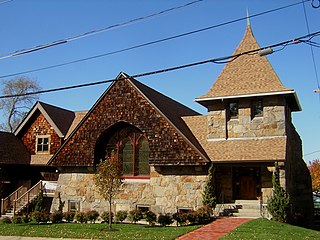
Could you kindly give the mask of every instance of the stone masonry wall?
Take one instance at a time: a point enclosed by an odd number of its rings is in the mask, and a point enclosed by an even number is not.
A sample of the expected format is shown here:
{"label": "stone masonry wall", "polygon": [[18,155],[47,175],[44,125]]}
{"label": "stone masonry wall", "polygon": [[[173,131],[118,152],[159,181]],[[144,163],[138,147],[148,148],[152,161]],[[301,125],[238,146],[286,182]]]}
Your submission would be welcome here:
{"label": "stone masonry wall", "polygon": [[[127,179],[115,201],[115,207],[116,211],[123,210],[130,210],[135,209],[137,205],[150,206],[150,209],[156,213],[175,213],[179,207],[189,207],[195,209],[202,206],[202,194],[207,177],[206,175],[164,175],[160,174],[151,167],[151,172],[150,179]],[[80,205],[79,211],[83,211],[96,210],[101,213],[108,210],[108,204],[99,194],[95,186],[93,178],[93,174],[83,173],[61,173],[58,180],[58,185],[53,202],[51,211],[59,209],[59,196],[64,204],[63,211],[68,211],[68,201],[79,201]]]}
{"label": "stone masonry wall", "polygon": [[238,100],[239,113],[238,118],[232,119],[227,119],[227,128],[226,125],[226,121],[225,104],[219,103],[214,103],[218,106],[209,108],[208,119],[208,139],[235,138],[261,137],[270,136],[285,136],[285,108],[283,99],[277,99],[273,97],[268,97],[263,100],[263,117],[256,117],[252,118],[251,111],[251,99],[242,99]]}

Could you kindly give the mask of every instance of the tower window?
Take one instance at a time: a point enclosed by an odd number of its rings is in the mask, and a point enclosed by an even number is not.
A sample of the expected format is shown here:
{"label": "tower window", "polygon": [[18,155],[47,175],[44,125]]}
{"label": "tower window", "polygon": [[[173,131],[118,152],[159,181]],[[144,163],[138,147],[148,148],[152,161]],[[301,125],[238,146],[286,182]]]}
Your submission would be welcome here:
{"label": "tower window", "polygon": [[230,102],[228,108],[229,113],[229,117],[232,119],[233,118],[238,118],[238,103],[236,102]]}
{"label": "tower window", "polygon": [[257,100],[253,102],[252,105],[252,118],[257,117],[262,117],[263,115],[263,107],[262,100]]}

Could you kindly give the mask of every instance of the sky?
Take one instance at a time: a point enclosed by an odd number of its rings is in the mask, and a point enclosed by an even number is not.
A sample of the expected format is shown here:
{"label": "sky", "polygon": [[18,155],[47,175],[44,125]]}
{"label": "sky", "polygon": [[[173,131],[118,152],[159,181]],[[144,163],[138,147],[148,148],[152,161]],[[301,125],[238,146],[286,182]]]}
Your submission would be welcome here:
{"label": "sky", "polygon": [[[121,72],[133,75],[231,55],[243,37],[247,23],[245,18],[248,12],[253,33],[259,45],[263,47],[294,39],[320,30],[320,8],[312,7],[320,4],[318,0],[311,0],[304,3],[304,8],[301,0],[271,0],[267,1],[257,0],[198,0],[120,0],[114,1],[100,0],[0,0],[0,83],[14,77],[4,77],[24,72],[44,68],[101,55],[105,56],[62,66],[23,74],[39,83],[43,90],[104,80],[113,79]],[[313,47],[314,61],[309,44],[299,43],[274,50],[279,50],[268,56],[269,60],[285,87],[295,89],[303,111],[292,113],[293,122],[303,142],[303,154],[306,162],[320,158],[320,93],[313,92],[318,86],[316,71],[320,79],[320,48]],[[195,98],[207,93],[223,68],[223,64],[208,63],[201,65],[144,77],[136,78],[141,82],[193,109],[205,115],[207,109],[194,102]],[[41,94],[40,101],[75,111],[89,110],[109,85],[104,84],[84,88]],[[13,52],[69,38],[68,42],[40,50],[12,57],[7,57]],[[152,42],[216,25],[222,25],[204,31],[113,54],[109,53]],[[121,26],[78,38],[73,37],[95,30],[103,29],[117,24]],[[290,5],[295,5],[275,12],[271,10]],[[312,39],[320,44],[320,35]],[[140,21],[131,21],[142,17],[146,18]],[[0,122],[4,121],[4,117],[0,115]],[[153,17],[146,17],[163,11]],[[264,12],[269,12],[258,16],[253,16]]]}

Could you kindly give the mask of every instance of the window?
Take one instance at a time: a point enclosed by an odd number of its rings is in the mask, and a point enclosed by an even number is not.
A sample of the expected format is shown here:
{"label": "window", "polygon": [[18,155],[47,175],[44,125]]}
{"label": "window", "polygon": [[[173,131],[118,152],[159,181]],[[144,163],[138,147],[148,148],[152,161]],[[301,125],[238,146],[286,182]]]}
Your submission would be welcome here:
{"label": "window", "polygon": [[236,102],[230,102],[229,104],[229,108],[228,110],[229,114],[229,118],[238,118],[238,103]]}
{"label": "window", "polygon": [[178,213],[188,213],[194,210],[192,209],[194,208],[188,207],[179,207],[177,210]]}
{"label": "window", "polygon": [[130,126],[126,126],[112,134],[107,141],[105,151],[105,159],[114,154],[120,161],[121,159],[123,174],[125,176],[148,176],[150,172],[149,161],[149,147],[147,138],[137,129]]}
{"label": "window", "polygon": [[73,212],[78,212],[80,209],[80,201],[70,200],[68,202],[68,211]]}
{"label": "window", "polygon": [[144,213],[150,211],[150,206],[144,205],[138,205],[137,204],[136,209],[139,210]]}
{"label": "window", "polygon": [[253,102],[252,105],[252,118],[257,117],[262,117],[263,115],[263,107],[262,100],[257,100]]}
{"label": "window", "polygon": [[37,138],[36,151],[40,153],[43,152],[49,152],[49,145],[50,141],[49,140],[49,136],[37,136]]}

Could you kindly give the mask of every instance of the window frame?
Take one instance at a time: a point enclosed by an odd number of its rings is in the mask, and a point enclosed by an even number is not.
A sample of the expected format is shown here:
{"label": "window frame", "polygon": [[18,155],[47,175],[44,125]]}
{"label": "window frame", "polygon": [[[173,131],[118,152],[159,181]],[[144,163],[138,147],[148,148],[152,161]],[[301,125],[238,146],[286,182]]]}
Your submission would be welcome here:
{"label": "window frame", "polygon": [[[36,154],[46,154],[50,153],[50,144],[51,140],[50,135],[37,135],[36,137],[35,150]],[[42,143],[40,144],[37,142],[41,139],[42,139]],[[43,150],[44,146],[47,146],[47,150]],[[44,144],[45,141],[43,140],[47,139],[47,144]],[[42,150],[39,150],[39,146],[41,146]]]}
{"label": "window frame", "polygon": [[[251,104],[251,117],[252,119],[256,117],[263,117],[264,108],[262,99],[255,99],[257,100],[253,100]],[[255,107],[259,105],[260,105],[260,113],[257,114],[256,111],[256,109],[259,109]]]}
{"label": "window frame", "polygon": [[[231,101],[233,102],[228,102],[228,118],[231,119],[238,119],[239,115],[239,105],[237,101]],[[231,107],[234,103],[236,106],[236,111],[232,111],[232,108]],[[236,112],[236,114],[232,114],[235,112]]]}
{"label": "window frame", "polygon": [[[123,177],[126,179],[150,179],[150,172],[149,155],[148,153],[146,157],[146,161],[141,163],[146,164],[147,169],[147,173],[142,174],[139,170],[140,164],[141,164],[139,156],[140,156],[140,150],[141,150],[140,143],[145,140],[147,143],[147,151],[149,154],[149,143],[147,138],[142,132],[135,128],[130,126],[125,127],[121,128],[116,131],[107,139],[106,150],[109,149],[113,150],[118,159],[120,160],[122,165],[127,167],[131,172],[125,172],[123,167]],[[141,153],[146,152],[145,145],[141,145],[145,148],[143,148]],[[128,146],[132,146],[129,150]],[[125,155],[127,157],[124,159]],[[140,168],[145,170],[145,168]],[[108,152],[106,156],[107,158]]]}
{"label": "window frame", "polygon": [[[71,212],[79,212],[80,210],[80,201],[78,200],[68,200],[68,211]],[[74,208],[72,208],[72,206],[74,203]]]}

